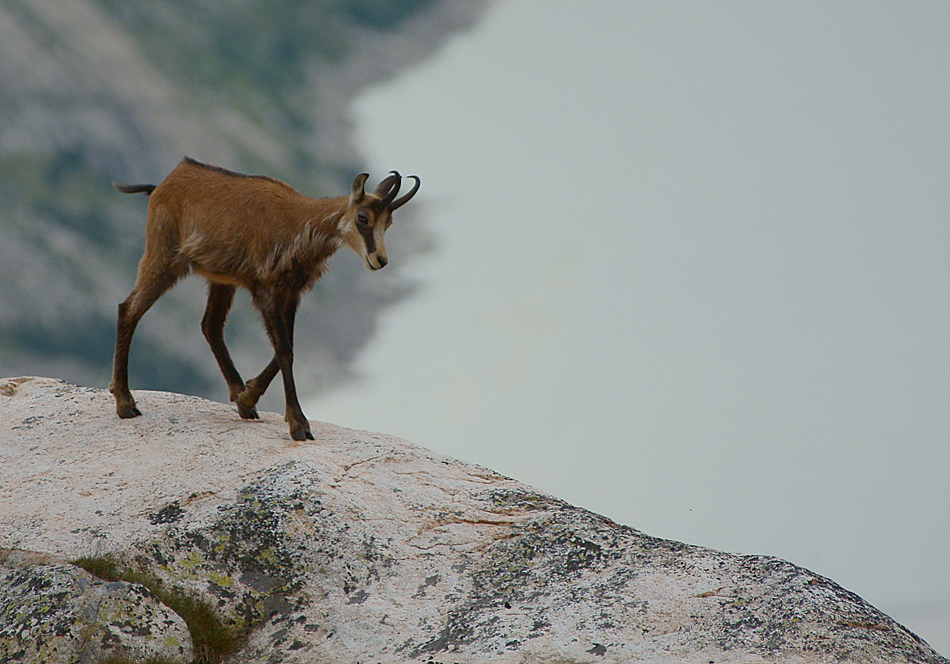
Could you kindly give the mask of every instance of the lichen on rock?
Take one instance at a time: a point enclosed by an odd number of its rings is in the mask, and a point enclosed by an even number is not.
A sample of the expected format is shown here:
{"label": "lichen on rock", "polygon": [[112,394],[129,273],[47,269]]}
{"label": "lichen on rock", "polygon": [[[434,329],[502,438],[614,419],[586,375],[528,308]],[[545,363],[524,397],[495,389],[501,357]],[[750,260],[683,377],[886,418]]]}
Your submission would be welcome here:
{"label": "lichen on rock", "polygon": [[[486,469],[443,457],[398,439],[312,422],[313,444],[288,442],[282,417],[262,411],[260,422],[242,422],[228,405],[148,391],[136,395],[145,415],[130,422],[115,419],[109,393],[42,379],[18,381],[0,401],[0,546],[19,551],[0,570],[0,661],[69,662],[86,653],[148,652],[184,662],[190,658],[188,633],[168,598],[193,597],[229,633],[238,637],[225,661],[236,664],[342,662],[778,662],[949,663],[922,641],[850,591],[791,563],[763,556],[738,556],[653,537],[571,505]],[[103,581],[63,562],[92,554],[107,554],[135,578],[152,579],[164,590],[156,595],[137,583]]]}
{"label": "lichen on rock", "polygon": [[0,588],[3,599],[0,603],[0,661],[47,662],[94,662],[123,657],[131,661],[143,661],[149,658],[164,658],[170,661],[190,662],[193,653],[189,631],[181,618],[162,604],[145,588],[136,584],[102,581],[75,566],[64,564],[17,566],[0,565]]}

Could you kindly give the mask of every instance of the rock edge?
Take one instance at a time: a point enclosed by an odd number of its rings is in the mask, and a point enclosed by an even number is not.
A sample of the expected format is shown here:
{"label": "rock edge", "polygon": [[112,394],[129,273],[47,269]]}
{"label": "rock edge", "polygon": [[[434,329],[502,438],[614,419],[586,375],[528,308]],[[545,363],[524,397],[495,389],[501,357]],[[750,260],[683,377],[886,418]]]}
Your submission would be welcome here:
{"label": "rock edge", "polygon": [[[127,421],[117,420],[108,391],[73,386],[51,378],[0,379],[0,605],[0,661],[94,662],[111,655],[162,656],[182,662],[193,656],[180,622],[138,584],[101,582],[67,561],[106,554],[210,602],[228,624],[249,634],[242,648],[228,662],[805,662],[948,662],[919,638],[835,582],[776,558],[734,555],[655,538],[564,502],[490,470],[444,457],[396,438],[313,422],[314,444],[289,441],[281,416],[263,412],[261,422],[242,422],[231,406],[176,394],[137,392],[144,416]],[[41,632],[55,615],[61,637]],[[101,636],[83,642],[83,629]]]}

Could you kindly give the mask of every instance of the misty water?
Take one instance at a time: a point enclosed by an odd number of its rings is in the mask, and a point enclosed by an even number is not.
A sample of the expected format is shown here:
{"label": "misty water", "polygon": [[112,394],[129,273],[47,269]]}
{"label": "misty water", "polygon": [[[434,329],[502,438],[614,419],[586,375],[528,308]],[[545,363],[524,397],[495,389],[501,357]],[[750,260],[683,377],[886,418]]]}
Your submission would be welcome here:
{"label": "misty water", "polygon": [[945,655],[950,653],[950,351],[950,124],[949,6],[834,4],[645,5],[613,0],[596,6],[523,0],[496,3],[473,32],[460,36],[436,57],[356,100],[360,146],[374,174],[396,169],[423,177],[420,195],[398,213],[429,232],[435,249],[427,255],[398,255],[399,217],[390,231],[390,267],[372,278],[412,280],[419,290],[384,316],[375,339],[358,360],[359,381],[308,403],[309,417],[401,436],[439,452],[481,464],[654,535],[734,552],[776,555],[832,578],[909,627]]}

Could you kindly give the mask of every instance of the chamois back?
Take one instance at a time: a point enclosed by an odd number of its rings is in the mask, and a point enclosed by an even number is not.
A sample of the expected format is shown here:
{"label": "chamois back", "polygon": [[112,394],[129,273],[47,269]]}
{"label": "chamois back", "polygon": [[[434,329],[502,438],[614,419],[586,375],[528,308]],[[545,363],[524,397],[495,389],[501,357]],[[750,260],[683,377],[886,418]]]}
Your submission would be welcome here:
{"label": "chamois back", "polygon": [[334,225],[343,214],[346,198],[317,199],[304,196],[282,181],[270,177],[244,175],[186,158],[157,186],[150,196],[147,241],[165,245],[170,237],[176,240],[175,252],[193,269],[211,280],[237,284],[252,289],[255,283],[277,280],[294,262],[306,272],[310,283],[321,275],[323,262],[339,247],[340,239],[326,225]]}

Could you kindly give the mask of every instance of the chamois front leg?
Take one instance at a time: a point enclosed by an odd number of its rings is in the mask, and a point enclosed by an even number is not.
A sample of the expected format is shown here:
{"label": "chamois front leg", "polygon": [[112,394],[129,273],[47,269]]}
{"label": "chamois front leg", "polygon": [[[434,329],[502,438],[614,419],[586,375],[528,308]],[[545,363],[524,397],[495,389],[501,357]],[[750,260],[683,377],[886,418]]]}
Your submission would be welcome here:
{"label": "chamois front leg", "polygon": [[[276,354],[258,376],[247,381],[244,391],[235,399],[231,398],[237,405],[240,410],[250,410],[256,414],[256,405],[280,370]],[[291,297],[284,307],[284,313],[291,349],[293,348],[295,320],[295,316],[299,300]]]}
{"label": "chamois front leg", "polygon": [[258,413],[252,406],[248,408],[244,407],[239,399],[240,395],[245,392],[245,385],[234,365],[224,341],[224,327],[226,318],[231,306],[236,288],[232,285],[210,282],[207,307],[201,325],[202,331],[210,346],[228,386],[230,400],[236,403],[240,416],[245,419],[259,419]]}
{"label": "chamois front leg", "polygon": [[307,420],[298,401],[292,370],[293,360],[293,348],[286,315],[287,307],[282,307],[273,302],[273,298],[262,298],[256,293],[253,298],[261,311],[265,326],[275,350],[275,355],[283,380],[285,395],[285,419],[289,425],[291,437],[296,440],[314,439]]}
{"label": "chamois front leg", "polygon": [[240,413],[245,417],[244,413],[247,412],[257,415],[256,405],[280,370],[276,355],[258,376],[247,381],[244,389],[237,397],[232,399],[236,404]]}

